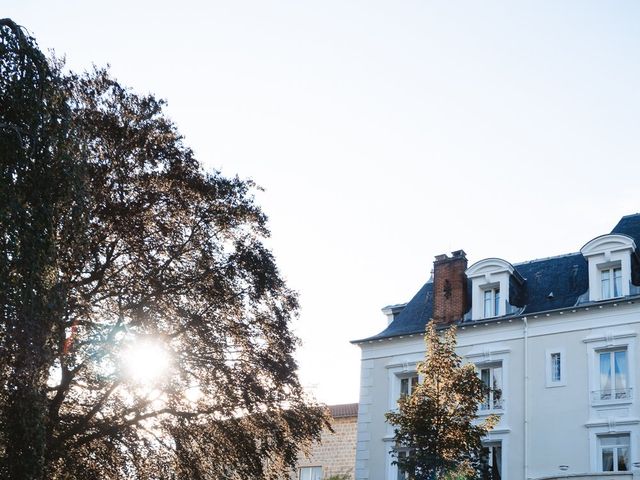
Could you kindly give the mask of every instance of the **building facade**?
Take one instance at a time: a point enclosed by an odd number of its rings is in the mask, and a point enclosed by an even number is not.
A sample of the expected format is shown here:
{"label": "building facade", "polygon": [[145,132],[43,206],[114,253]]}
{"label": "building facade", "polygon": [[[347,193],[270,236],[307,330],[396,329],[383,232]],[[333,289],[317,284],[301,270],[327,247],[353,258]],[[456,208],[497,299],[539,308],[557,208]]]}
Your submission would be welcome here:
{"label": "building facade", "polygon": [[384,413],[396,408],[399,395],[410,393],[417,380],[416,366],[424,357],[424,330],[427,322],[435,322],[443,327],[456,323],[458,330],[458,354],[477,367],[478,374],[491,389],[478,411],[481,417],[496,413],[501,420],[484,441],[489,453],[486,459],[493,480],[513,480],[572,477],[594,479],[630,478],[640,465],[640,413],[638,353],[640,329],[640,214],[624,216],[611,232],[588,241],[577,253],[514,264],[499,258],[484,259],[468,267],[464,251],[435,257],[433,274],[409,303],[384,307],[389,323],[385,330],[372,337],[352,342],[361,347],[361,382],[356,455],[356,480],[397,480],[405,477],[392,464],[393,428],[385,422]]}
{"label": "building facade", "polygon": [[343,480],[352,480],[354,476],[358,403],[327,406],[332,417],[331,424],[333,432],[326,430],[322,432],[320,441],[314,444],[308,456],[303,456],[299,458],[297,471],[293,478],[300,480],[322,480],[332,478]]}

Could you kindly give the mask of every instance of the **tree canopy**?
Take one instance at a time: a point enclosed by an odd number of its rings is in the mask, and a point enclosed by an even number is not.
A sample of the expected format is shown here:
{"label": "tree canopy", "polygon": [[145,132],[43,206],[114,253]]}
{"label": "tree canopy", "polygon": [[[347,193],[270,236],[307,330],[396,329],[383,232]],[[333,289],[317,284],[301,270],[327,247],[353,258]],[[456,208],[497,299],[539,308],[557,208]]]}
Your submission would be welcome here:
{"label": "tree canopy", "polygon": [[477,408],[484,400],[487,387],[479,377],[473,364],[464,364],[456,351],[456,326],[450,326],[441,337],[432,322],[427,327],[425,337],[426,349],[425,360],[418,365],[420,380],[410,395],[402,396],[398,402],[398,410],[386,414],[387,421],[394,426],[396,447],[392,453],[400,470],[408,473],[408,477],[417,480],[438,480],[458,478],[481,478],[483,449],[482,438],[494,427],[498,417],[490,416],[483,421],[478,421]]}
{"label": "tree canopy", "polygon": [[[255,185],[251,181],[225,177],[219,172],[205,173],[164,111],[164,102],[151,95],[139,95],[122,86],[103,68],[80,74],[66,72],[61,62],[43,55],[34,40],[9,18],[0,22],[0,477],[20,479],[214,479],[272,479],[286,477],[300,448],[318,437],[327,420],[323,410],[307,400],[299,383],[293,356],[297,340],[288,327],[298,308],[296,294],[287,287],[264,240],[269,234],[266,217],[254,200]],[[153,377],[138,371],[145,361],[162,371]]]}

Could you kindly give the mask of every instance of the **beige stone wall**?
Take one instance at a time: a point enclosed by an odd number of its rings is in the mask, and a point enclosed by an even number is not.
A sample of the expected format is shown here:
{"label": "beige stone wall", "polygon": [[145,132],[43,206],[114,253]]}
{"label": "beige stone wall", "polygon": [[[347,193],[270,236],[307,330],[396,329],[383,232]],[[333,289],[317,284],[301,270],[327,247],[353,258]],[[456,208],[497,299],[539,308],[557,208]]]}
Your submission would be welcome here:
{"label": "beige stone wall", "polygon": [[[313,445],[308,458],[301,456],[298,463],[298,467],[313,466],[322,466],[323,470],[323,478],[328,478],[333,475],[344,474],[348,474],[350,479],[354,479],[354,474],[356,442],[357,417],[353,417],[337,418],[332,421],[333,433],[326,431],[322,432],[321,442]],[[298,470],[291,478],[298,479]]]}

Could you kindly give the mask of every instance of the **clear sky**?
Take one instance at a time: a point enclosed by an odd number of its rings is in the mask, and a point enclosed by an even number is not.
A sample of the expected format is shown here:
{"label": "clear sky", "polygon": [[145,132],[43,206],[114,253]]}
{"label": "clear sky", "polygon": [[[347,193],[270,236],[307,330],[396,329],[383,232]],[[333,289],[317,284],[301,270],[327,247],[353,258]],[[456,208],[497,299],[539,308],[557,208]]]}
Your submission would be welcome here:
{"label": "clear sky", "polygon": [[109,63],[116,78],[142,93],[151,92],[169,101],[168,111],[205,167],[252,178],[267,190],[257,198],[270,218],[271,246],[290,285],[301,293],[302,311],[294,327],[303,342],[298,354],[302,380],[323,403],[342,403],[358,401],[359,349],[348,342],[377,333],[387,325],[380,307],[408,301],[429,277],[434,255],[464,248],[471,263],[492,255],[514,262],[578,251],[589,239],[610,231],[621,215],[640,211],[640,2],[632,0],[441,1],[257,0],[210,1],[118,0],[1,0],[2,13],[28,28],[43,49],[55,49],[75,71]]}

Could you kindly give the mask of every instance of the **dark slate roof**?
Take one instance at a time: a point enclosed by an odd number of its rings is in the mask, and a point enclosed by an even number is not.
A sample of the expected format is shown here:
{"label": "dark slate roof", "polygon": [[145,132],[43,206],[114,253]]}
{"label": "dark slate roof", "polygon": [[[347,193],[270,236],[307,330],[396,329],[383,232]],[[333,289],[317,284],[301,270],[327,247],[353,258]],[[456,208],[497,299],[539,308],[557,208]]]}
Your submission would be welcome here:
{"label": "dark slate roof", "polygon": [[519,314],[530,314],[534,312],[541,312],[575,305],[588,288],[588,261],[579,253],[532,261],[514,265],[514,267],[526,281],[521,288],[524,292],[522,304],[516,306],[525,308]]}
{"label": "dark slate roof", "polygon": [[432,299],[433,285],[432,281],[428,281],[406,305],[403,309],[388,326],[384,331],[372,338],[384,338],[415,333],[420,333],[424,332],[427,322],[431,319],[433,311],[433,303]]}
{"label": "dark slate roof", "polygon": [[[517,308],[511,315],[515,316],[524,315],[571,307],[583,302],[588,288],[588,262],[579,252],[560,256],[534,260],[513,265],[515,269],[525,280],[522,285],[510,285],[514,290],[510,292],[510,303]],[[358,342],[422,333],[433,314],[433,284],[431,278],[417,293],[407,305],[385,329],[377,335],[353,342]],[[634,239],[636,246],[640,246],[640,213],[622,217],[611,233],[628,235]],[[634,284],[640,284],[640,265],[636,258],[633,266],[632,279]]]}
{"label": "dark slate roof", "polygon": [[340,418],[353,417],[358,415],[358,403],[352,403],[348,404],[331,405],[327,407],[329,410],[333,418]]}
{"label": "dark slate roof", "polygon": [[640,212],[632,215],[628,215],[621,218],[617,225],[614,228],[611,233],[614,233],[627,235],[633,238],[635,242],[637,247],[640,247]]}

